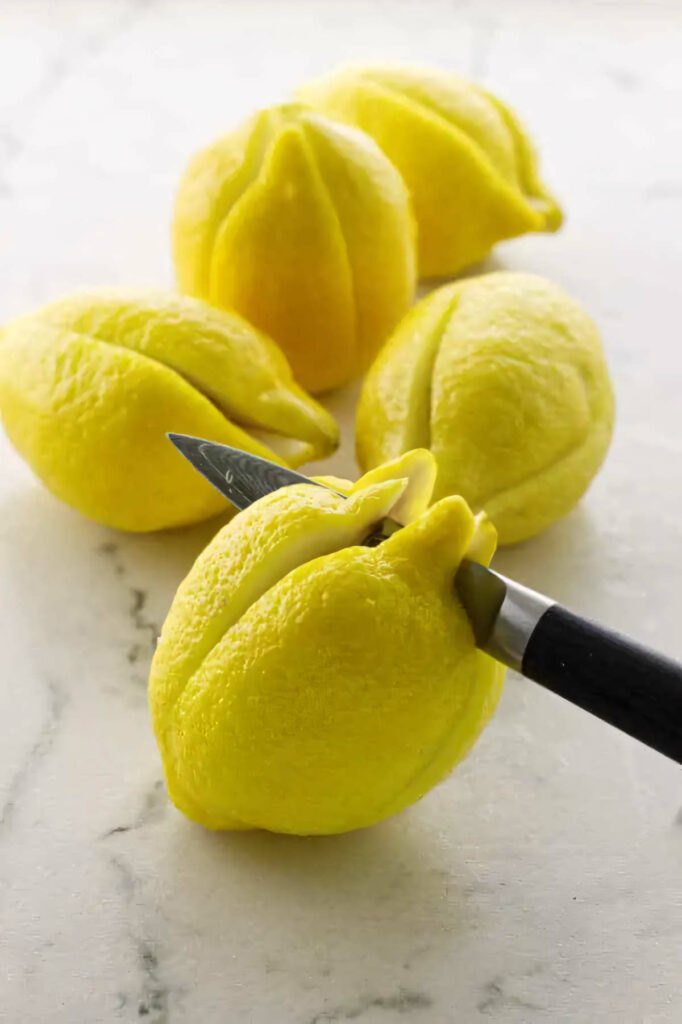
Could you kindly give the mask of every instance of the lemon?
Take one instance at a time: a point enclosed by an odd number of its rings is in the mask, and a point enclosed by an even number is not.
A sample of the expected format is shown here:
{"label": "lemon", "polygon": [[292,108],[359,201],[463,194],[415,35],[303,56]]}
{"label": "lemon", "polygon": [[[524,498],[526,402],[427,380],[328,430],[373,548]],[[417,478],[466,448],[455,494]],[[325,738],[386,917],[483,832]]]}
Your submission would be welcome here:
{"label": "lemon", "polygon": [[461,494],[475,511],[484,510],[497,528],[500,543],[510,543],[532,536],[566,513],[578,502],[604,459],[612,434],[615,403],[596,325],[574,300],[552,282],[530,274],[498,272],[452,284],[434,291],[411,310],[377,358],[363,385],[356,425],[357,456],[361,467],[366,470],[417,446],[429,447],[438,462],[438,475],[433,497]]}
{"label": "lemon", "polygon": [[145,531],[191,523],[227,509],[226,501],[187,464],[166,439],[167,430],[198,435],[293,465],[329,454],[338,442],[337,428],[330,416],[295,384],[285,358],[273,342],[236,315],[220,312],[198,301],[166,294],[99,291],[66,298],[8,323],[0,334],[0,411],[9,439],[52,493],[93,520],[121,529]]}
{"label": "lemon", "polygon": [[[462,498],[449,497],[426,510],[436,470],[432,455],[417,450],[369,474],[354,486],[335,481],[351,495],[347,498],[307,483],[275,491],[236,516],[203,552],[175,595],[152,665],[149,694],[154,727],[172,800],[189,817],[212,829],[259,828],[295,834],[336,833],[373,824],[420,798],[467,753],[494,710],[502,686],[503,668],[475,647],[468,619],[456,596],[453,578],[463,555],[487,562],[495,546],[494,529],[480,517],[476,520]],[[390,513],[409,523],[376,548],[360,546],[377,522]]]}
{"label": "lemon", "polygon": [[365,368],[413,299],[415,283],[414,229],[408,194],[398,173],[370,138],[295,104],[263,110],[240,128],[222,137],[192,159],[178,190],[173,220],[173,250],[179,289],[219,307],[236,310],[273,337],[287,355],[297,380],[310,391],[318,392],[342,385]]}
{"label": "lemon", "polygon": [[372,137],[399,170],[412,194],[418,225],[419,269],[422,276],[450,275],[485,257],[496,242],[529,232],[555,231],[563,220],[559,206],[538,177],[537,162],[531,142],[513,112],[492,94],[450,72],[438,69],[380,66],[341,69],[300,88],[298,96],[324,113],[362,129]]}

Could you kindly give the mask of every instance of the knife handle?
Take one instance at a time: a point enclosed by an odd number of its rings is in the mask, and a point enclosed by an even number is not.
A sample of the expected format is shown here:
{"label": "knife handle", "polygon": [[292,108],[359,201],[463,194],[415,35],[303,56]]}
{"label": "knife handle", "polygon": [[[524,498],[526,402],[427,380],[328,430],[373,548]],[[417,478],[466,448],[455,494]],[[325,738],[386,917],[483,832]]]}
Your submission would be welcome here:
{"label": "knife handle", "polygon": [[540,616],[523,653],[521,669],[525,676],[674,760],[682,764],[682,665],[575,614],[554,603]]}

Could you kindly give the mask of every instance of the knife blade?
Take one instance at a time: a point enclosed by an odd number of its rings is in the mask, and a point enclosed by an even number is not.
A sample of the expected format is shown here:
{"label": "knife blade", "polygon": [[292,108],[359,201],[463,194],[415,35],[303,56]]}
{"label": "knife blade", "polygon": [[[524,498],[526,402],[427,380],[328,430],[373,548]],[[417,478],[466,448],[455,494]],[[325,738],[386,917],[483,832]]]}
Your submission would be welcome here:
{"label": "knife blade", "polygon": [[[477,647],[504,664],[682,764],[682,665],[627,638],[568,611],[551,599],[472,561],[463,560],[453,582],[456,593],[469,619]],[[168,433],[168,438],[195,469],[240,510],[279,488],[301,483],[321,487],[326,486],[297,472],[241,450],[187,435]],[[364,541],[368,547],[380,543],[403,525],[390,518],[384,518]]]}
{"label": "knife blade", "polygon": [[182,455],[222,494],[238,509],[242,510],[260,498],[282,487],[297,483],[313,484],[320,487],[316,482],[288,468],[235,448],[187,435],[168,433],[168,437]]}

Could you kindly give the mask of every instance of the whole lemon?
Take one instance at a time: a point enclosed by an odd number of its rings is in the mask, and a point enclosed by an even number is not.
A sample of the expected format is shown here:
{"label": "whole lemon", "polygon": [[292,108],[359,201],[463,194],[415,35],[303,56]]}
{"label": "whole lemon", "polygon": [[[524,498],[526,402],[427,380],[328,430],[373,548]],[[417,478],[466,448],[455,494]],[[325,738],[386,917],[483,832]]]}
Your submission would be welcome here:
{"label": "whole lemon", "polygon": [[339,70],[301,88],[298,96],[321,111],[360,128],[372,136],[401,173],[412,195],[418,226],[419,271],[422,276],[451,275],[486,256],[496,242],[529,232],[555,231],[563,218],[555,200],[539,180],[535,150],[513,112],[491,93],[445,70],[408,67],[374,66]]}
{"label": "whole lemon", "polygon": [[220,312],[198,301],[167,294],[100,291],[67,298],[9,322],[0,333],[0,412],[9,439],[52,493],[93,520],[125,530],[146,531],[198,521],[226,510],[228,503],[179,456],[165,436],[168,430],[199,435],[293,465],[329,454],[339,441],[333,418],[294,383],[287,362],[274,343],[236,315]]}
{"label": "whole lemon", "polygon": [[[179,588],[167,618],[152,666],[149,693],[153,722],[172,800],[189,817],[212,829],[260,828],[294,834],[335,833],[367,826],[404,808],[441,780],[469,750],[496,706],[505,669],[475,648],[469,621],[456,595],[452,579],[464,555],[487,563],[495,546],[494,530],[481,517],[476,520],[462,498],[449,497],[426,511],[436,468],[429,452],[413,452],[346,487],[350,498],[313,485],[301,484],[273,492],[236,516],[211,542]],[[390,513],[409,523],[376,548],[360,546],[379,520]]]}
{"label": "whole lemon", "polygon": [[408,194],[401,177],[372,140],[360,132],[335,123],[299,105],[286,105],[262,111],[194,157],[183,177],[176,200],[173,225],[173,249],[179,289],[222,308],[235,309],[273,337],[287,355],[297,380],[310,391],[318,392],[341,385],[365,369],[413,299],[415,284],[414,228]]}
{"label": "whole lemon", "polygon": [[568,512],[584,493],[606,455],[612,434],[615,403],[596,325],[572,298],[551,282],[530,274],[498,272],[452,284],[434,291],[411,310],[377,358],[366,379],[359,404],[356,428],[357,457],[364,470],[417,446],[429,447],[439,466],[434,498],[459,493],[475,511],[484,510],[497,528],[500,544],[526,539]]}

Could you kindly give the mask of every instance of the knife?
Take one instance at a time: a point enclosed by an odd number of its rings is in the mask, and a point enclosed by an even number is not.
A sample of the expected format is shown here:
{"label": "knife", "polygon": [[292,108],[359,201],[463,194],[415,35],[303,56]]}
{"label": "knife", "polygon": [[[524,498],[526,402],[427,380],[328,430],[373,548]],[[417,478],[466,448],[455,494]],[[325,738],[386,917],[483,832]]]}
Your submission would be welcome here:
{"label": "knife", "polygon": [[[464,560],[455,576],[454,587],[470,621],[477,647],[502,663],[677,762],[682,764],[682,665],[596,623],[576,615],[550,599],[472,561]],[[192,436],[169,433],[168,438],[191,464],[238,509],[244,509],[258,499],[282,487],[300,483],[325,487],[301,474],[240,450]],[[375,547],[403,525],[387,517],[374,528],[363,543]]]}

